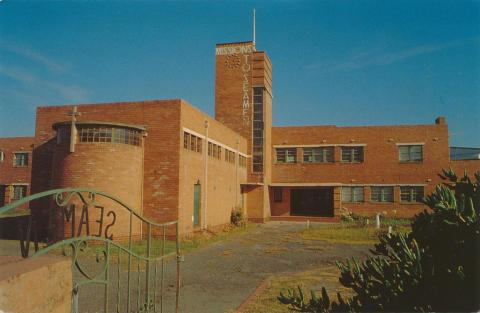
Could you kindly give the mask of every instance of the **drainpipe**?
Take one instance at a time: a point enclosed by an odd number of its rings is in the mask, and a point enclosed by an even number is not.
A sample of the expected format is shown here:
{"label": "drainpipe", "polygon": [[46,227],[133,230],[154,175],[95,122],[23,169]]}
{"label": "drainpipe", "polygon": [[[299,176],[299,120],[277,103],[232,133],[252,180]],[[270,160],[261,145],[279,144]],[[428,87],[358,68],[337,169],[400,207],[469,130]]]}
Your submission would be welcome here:
{"label": "drainpipe", "polygon": [[239,206],[238,199],[239,189],[238,182],[238,178],[239,160],[239,156],[240,158],[239,151],[239,140],[237,137],[236,144],[236,148],[235,167],[235,181],[234,185],[235,195],[235,209]]}
{"label": "drainpipe", "polygon": [[204,124],[205,128],[205,147],[204,152],[205,150],[204,171],[204,207],[203,214],[204,212],[203,223],[203,228],[206,229],[207,227],[207,216],[208,194],[208,143],[208,136],[209,124],[208,120],[205,120]]}

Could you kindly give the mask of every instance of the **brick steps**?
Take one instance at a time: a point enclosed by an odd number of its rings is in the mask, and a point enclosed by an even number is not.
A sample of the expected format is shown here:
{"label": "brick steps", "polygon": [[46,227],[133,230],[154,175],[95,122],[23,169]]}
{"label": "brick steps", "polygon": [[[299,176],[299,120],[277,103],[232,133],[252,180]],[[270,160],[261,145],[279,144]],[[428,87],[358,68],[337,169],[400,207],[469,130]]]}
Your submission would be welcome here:
{"label": "brick steps", "polygon": [[327,217],[307,216],[271,216],[269,221],[292,221],[305,222],[308,220],[311,222],[330,222],[334,223],[336,222],[340,222],[340,218],[338,217]]}

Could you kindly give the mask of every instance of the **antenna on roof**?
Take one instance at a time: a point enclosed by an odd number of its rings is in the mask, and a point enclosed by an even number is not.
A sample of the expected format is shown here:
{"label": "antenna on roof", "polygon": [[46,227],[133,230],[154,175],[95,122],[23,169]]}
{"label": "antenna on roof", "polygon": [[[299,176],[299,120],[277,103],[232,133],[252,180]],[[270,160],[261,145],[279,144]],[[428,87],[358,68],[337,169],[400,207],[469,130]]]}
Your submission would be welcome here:
{"label": "antenna on roof", "polygon": [[253,9],[253,43],[255,46],[256,38],[256,22],[255,9]]}

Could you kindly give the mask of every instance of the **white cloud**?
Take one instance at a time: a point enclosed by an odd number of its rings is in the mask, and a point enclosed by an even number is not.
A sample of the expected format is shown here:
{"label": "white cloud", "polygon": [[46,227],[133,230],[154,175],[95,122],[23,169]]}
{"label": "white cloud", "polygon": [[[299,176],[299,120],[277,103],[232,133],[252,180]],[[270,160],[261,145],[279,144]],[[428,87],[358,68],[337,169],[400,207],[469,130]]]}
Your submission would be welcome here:
{"label": "white cloud", "polygon": [[8,51],[18,55],[45,66],[52,72],[61,73],[66,70],[66,66],[38,52],[26,47],[22,47],[15,44],[6,42],[0,41],[0,49]]}
{"label": "white cloud", "polygon": [[345,71],[357,70],[371,66],[385,66],[411,58],[432,53],[471,42],[478,42],[478,37],[461,39],[441,44],[429,44],[421,45],[393,52],[379,51],[378,46],[369,50],[364,50],[358,53],[350,55],[347,60],[333,64],[321,63],[314,63],[305,65],[304,69],[310,70],[319,69],[326,72]]}
{"label": "white cloud", "polygon": [[62,83],[41,79],[37,77],[32,73],[23,69],[11,67],[0,66],[0,75],[3,75],[20,83],[32,86],[38,86],[42,88],[40,89],[52,92],[60,96],[69,102],[87,102],[88,100],[87,96],[88,92],[84,89],[78,85]]}

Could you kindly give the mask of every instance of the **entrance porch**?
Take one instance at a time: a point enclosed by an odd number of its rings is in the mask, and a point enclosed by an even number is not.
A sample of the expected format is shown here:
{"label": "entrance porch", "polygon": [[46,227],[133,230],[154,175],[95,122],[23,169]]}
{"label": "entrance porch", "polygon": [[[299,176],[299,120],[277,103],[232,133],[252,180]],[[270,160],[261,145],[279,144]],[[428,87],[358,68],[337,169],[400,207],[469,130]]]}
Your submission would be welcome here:
{"label": "entrance porch", "polygon": [[271,216],[272,220],[299,220],[313,219],[318,220],[337,220],[339,210],[341,205],[340,198],[340,186],[327,186],[297,185],[293,186],[289,185],[276,185],[270,185],[270,198]]}

